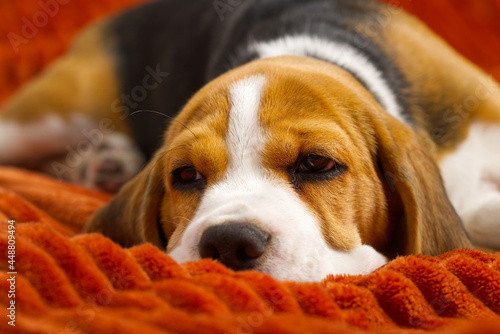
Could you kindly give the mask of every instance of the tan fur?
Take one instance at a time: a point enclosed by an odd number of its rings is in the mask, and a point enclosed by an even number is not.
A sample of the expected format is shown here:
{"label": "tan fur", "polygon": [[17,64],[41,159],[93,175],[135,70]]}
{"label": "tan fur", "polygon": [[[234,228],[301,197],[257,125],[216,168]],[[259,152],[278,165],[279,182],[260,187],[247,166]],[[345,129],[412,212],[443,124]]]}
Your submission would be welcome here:
{"label": "tan fur", "polygon": [[[163,161],[158,153],[149,163],[139,175],[132,181],[126,184],[108,205],[96,212],[93,217],[85,227],[85,232],[98,232],[111,237],[117,242],[124,246],[131,246],[145,242],[150,242],[161,248],[161,243],[157,224],[161,218],[160,216],[161,208],[168,199],[168,195],[165,191],[165,173]],[[164,226],[165,234],[170,232],[168,226]]]}
{"label": "tan fur", "polygon": [[[228,92],[222,85],[217,89],[204,89],[189,102],[167,132],[165,143],[145,169],[132,181],[125,185],[107,206],[97,212],[86,227],[87,232],[99,232],[111,237],[122,245],[127,246],[148,241],[160,246],[160,238],[158,232],[163,233],[168,242],[168,251],[176,246],[181,236],[194,214],[201,198],[201,193],[179,192],[171,186],[172,173],[176,168],[192,165],[207,178],[207,184],[211,185],[222,177],[227,164],[224,140],[229,108]],[[161,224],[162,230],[158,231],[157,222]]]}
{"label": "tan fur", "polygon": [[[330,245],[336,249],[351,249],[363,242],[382,248],[387,241],[388,223],[382,184],[377,177],[371,156],[370,147],[366,145],[366,138],[355,125],[357,121],[349,109],[360,104],[359,97],[352,93],[352,81],[349,75],[328,64],[291,57],[259,65],[269,79],[261,107],[263,129],[269,136],[264,158],[265,165],[273,172],[283,171],[283,178],[288,181],[287,169],[295,163],[295,159],[302,154],[316,154],[330,157],[348,166],[349,172],[331,181],[306,184],[297,190],[303,200],[321,223],[323,234]],[[275,71],[264,69],[267,65]]]}
{"label": "tan fur", "polygon": [[[220,86],[212,90],[204,89],[189,102],[177,118],[178,122],[173,123],[167,134],[164,147],[159,152],[168,152],[164,157],[169,175],[167,179],[171,181],[171,172],[180,167],[192,165],[207,179],[207,186],[212,185],[221,179],[227,166],[227,155],[224,141],[228,115],[230,107],[228,93],[224,86]],[[192,193],[180,192],[172,188],[169,181],[167,188],[170,195],[170,202],[162,208],[163,220],[165,225],[170,226],[175,225],[173,233],[165,233],[169,239],[168,252],[176,246],[186,227],[195,213],[201,198],[201,193]]]}
{"label": "tan fur", "polygon": [[67,120],[74,114],[84,115],[98,125],[104,115],[112,121],[117,131],[128,133],[127,125],[120,119],[121,114],[109,112],[113,103],[119,95],[119,85],[115,69],[116,61],[106,50],[107,46],[102,43],[102,35],[105,29],[105,23],[90,26],[74,43],[69,52],[56,61],[41,74],[27,84],[10,100],[3,106],[0,115],[0,120],[13,121],[19,124],[34,123],[48,115],[59,115],[62,119]]}
{"label": "tan fur", "polygon": [[[500,123],[500,88],[497,83],[480,69],[454,50],[424,24],[412,16],[402,11],[391,8],[384,7],[386,21],[382,26],[380,34],[371,36],[397,64],[410,84],[413,94],[424,100],[425,104],[424,109],[416,108],[415,104],[409,103],[410,111],[417,122],[417,131],[424,139],[429,150],[439,158],[456,148],[459,143],[465,139],[472,121],[477,120]],[[436,147],[431,143],[430,136],[435,137]]]}

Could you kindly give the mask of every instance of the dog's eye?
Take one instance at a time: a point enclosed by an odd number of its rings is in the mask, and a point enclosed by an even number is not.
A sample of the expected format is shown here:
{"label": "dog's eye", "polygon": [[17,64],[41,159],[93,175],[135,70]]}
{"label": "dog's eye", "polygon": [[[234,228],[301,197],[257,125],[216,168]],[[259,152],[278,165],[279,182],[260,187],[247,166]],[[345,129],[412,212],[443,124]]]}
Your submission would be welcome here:
{"label": "dog's eye", "polygon": [[204,177],[197,171],[197,170],[192,167],[184,167],[178,169],[174,171],[174,175],[177,179],[178,180],[186,183],[195,181],[200,180]]}
{"label": "dog's eye", "polygon": [[299,158],[296,163],[293,170],[291,170],[291,183],[299,189],[301,184],[305,183],[331,180],[343,174],[347,170],[346,166],[332,159],[323,156],[310,154],[311,155],[305,155]]}
{"label": "dog's eye", "polygon": [[198,172],[195,168],[191,167],[182,167],[174,170],[172,174],[174,178],[174,185],[179,187],[195,185],[199,183],[205,179],[202,174]]}
{"label": "dog's eye", "polygon": [[299,162],[298,166],[297,171],[303,173],[322,173],[331,171],[336,169],[337,165],[335,161],[329,158],[324,157],[315,155],[309,155],[302,158]]}

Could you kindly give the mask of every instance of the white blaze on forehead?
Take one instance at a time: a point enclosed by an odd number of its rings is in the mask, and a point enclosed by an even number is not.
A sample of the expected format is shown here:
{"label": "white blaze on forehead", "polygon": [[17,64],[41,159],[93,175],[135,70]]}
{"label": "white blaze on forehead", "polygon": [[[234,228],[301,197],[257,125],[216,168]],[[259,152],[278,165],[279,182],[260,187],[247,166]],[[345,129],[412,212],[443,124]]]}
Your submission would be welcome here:
{"label": "white blaze on forehead", "polygon": [[226,143],[229,160],[229,165],[230,173],[238,173],[240,174],[253,173],[260,169],[260,154],[265,142],[264,135],[260,126],[259,115],[259,110],[262,92],[265,81],[265,76],[254,76],[238,81],[231,86],[230,91],[231,107],[228,122],[228,129],[226,137]]}
{"label": "white blaze on forehead", "polygon": [[368,273],[384,263],[386,259],[370,247],[361,245],[349,251],[339,251],[331,249],[322,235],[319,222],[287,181],[274,178],[271,171],[266,171],[261,161],[261,157],[266,140],[266,136],[259,120],[261,99],[266,81],[264,76],[256,75],[239,81],[230,86],[231,107],[228,120],[228,127],[225,139],[229,163],[223,179],[206,190],[196,213],[181,237],[180,242],[169,254],[180,263],[199,259],[198,245],[203,233],[208,227],[225,223],[249,223],[255,225],[271,235],[270,243],[261,262],[255,269],[270,274],[279,279],[306,281],[316,281],[324,278],[329,274],[357,274]]}

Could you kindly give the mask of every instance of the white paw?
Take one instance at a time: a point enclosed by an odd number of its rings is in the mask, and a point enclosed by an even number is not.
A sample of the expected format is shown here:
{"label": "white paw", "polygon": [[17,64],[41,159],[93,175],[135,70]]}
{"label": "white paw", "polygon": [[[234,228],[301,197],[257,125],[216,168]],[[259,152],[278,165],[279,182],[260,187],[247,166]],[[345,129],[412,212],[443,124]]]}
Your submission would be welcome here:
{"label": "white paw", "polygon": [[44,172],[48,173],[62,180],[68,181],[84,185],[89,188],[100,189],[110,193],[116,193],[124,184],[137,175],[144,165],[145,160],[142,154],[132,140],[126,136],[120,133],[115,133],[103,136],[99,141],[87,141],[83,143],[76,148],[72,149],[63,157],[57,161],[53,161],[44,168]]}
{"label": "white paw", "polygon": [[463,215],[463,222],[471,240],[475,245],[495,249],[500,249],[500,191],[490,192],[472,200],[467,211]]}
{"label": "white paw", "polygon": [[352,250],[350,255],[353,257],[352,262],[356,263],[355,270],[354,274],[367,274],[372,272],[387,263],[387,258],[378,252],[372,247],[368,245],[362,245]]}

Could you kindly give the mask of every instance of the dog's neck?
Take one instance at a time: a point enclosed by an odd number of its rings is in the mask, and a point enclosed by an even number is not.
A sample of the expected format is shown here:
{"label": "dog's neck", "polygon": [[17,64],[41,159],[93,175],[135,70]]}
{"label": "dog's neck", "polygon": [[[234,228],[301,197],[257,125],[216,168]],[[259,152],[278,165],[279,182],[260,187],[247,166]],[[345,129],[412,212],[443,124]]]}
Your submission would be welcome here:
{"label": "dog's neck", "polygon": [[[414,124],[407,111],[407,92],[405,79],[397,67],[381,47],[377,36],[381,34],[375,11],[367,10],[367,6],[374,6],[373,2],[361,0],[355,3],[339,1],[319,2],[312,1],[306,5],[300,0],[276,0],[259,6],[252,6],[251,1],[240,6],[214,30],[210,52],[211,56],[207,63],[207,79],[211,80],[230,69],[240,66],[257,59],[289,55],[305,56],[323,60],[336,65],[351,73],[375,98],[388,113],[409,125]],[[358,26],[374,28],[369,35],[358,32]],[[367,35],[372,36],[376,41]]]}
{"label": "dog's neck", "polygon": [[347,43],[333,41],[318,37],[303,35],[291,35],[266,42],[256,42],[249,45],[247,52],[260,59],[288,55],[306,56],[326,61],[342,68],[352,74],[375,98],[388,113],[405,123],[409,123],[402,112],[400,103],[395,92],[382,72],[371,62],[369,58],[357,49]]}

